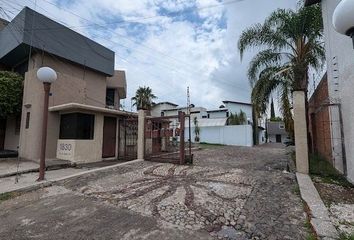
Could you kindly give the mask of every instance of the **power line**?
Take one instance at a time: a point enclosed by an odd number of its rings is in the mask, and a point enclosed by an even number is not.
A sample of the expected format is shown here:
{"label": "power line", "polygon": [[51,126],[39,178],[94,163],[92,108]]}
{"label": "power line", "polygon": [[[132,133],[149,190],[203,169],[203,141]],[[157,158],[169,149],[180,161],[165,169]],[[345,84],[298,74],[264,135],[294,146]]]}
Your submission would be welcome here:
{"label": "power line", "polygon": [[[185,62],[181,60],[171,56],[167,54],[166,53],[153,48],[147,45],[132,39],[127,36],[118,33],[108,29],[102,24],[100,24],[96,23],[77,14],[53,3],[46,0],[42,0],[58,8],[86,21],[93,23],[90,25],[102,28],[103,30],[111,33],[117,36],[124,38],[133,43],[158,53],[175,61],[181,63],[189,68],[193,71],[195,71],[195,69]],[[221,4],[209,6],[193,9],[190,11],[197,11],[202,9],[206,9],[212,7],[217,7],[221,6],[238,2],[244,1],[246,0],[231,0],[233,1],[224,2]],[[48,13],[50,14],[48,11],[43,8],[39,7]],[[186,11],[177,12],[183,14],[183,12],[188,12],[188,10]],[[69,28],[70,28],[67,24],[63,24],[65,25]],[[30,0],[26,0],[30,2],[32,1]],[[201,73],[195,73],[199,75]],[[122,21],[120,22],[124,22],[126,21]]]}
{"label": "power line", "polygon": [[[224,82],[224,83],[235,87],[240,88],[239,86],[233,85],[234,84]],[[134,65],[134,64],[128,61],[128,60],[121,57],[123,59],[128,62],[132,64],[133,67]],[[111,42],[116,43],[116,42],[111,41]],[[155,77],[158,79],[158,77],[154,76]],[[137,59],[138,61],[140,60],[138,59]],[[61,42],[60,44],[62,44]],[[140,68],[139,70],[141,70]],[[179,73],[181,73],[180,71]]]}
{"label": "power line", "polygon": [[[166,67],[171,69],[170,71],[176,72],[186,76],[189,77],[191,76],[189,76],[175,68],[172,68],[170,65],[164,64],[165,60],[163,63],[159,63],[165,66],[162,68],[166,69]],[[93,22],[91,21],[86,19],[76,14],[61,8],[55,4],[51,4],[58,8],[68,12],[76,16],[85,20],[86,21]],[[128,49],[130,49],[130,47],[128,47],[120,43],[107,39],[105,40],[108,41],[114,44],[116,44]],[[118,34],[118,35],[128,39],[129,40],[141,46],[145,46],[146,47],[144,44],[139,43],[134,40],[132,40],[123,35]],[[234,87],[239,88],[241,88],[240,87],[231,83],[224,82],[220,81],[222,83],[227,84]],[[166,56],[176,60],[184,64],[189,67],[189,65],[174,58],[164,53],[161,53],[166,55]],[[200,74],[199,72],[195,72],[193,71],[189,73],[195,74],[199,76]],[[42,7],[38,7],[40,8],[46,12],[50,14],[50,13],[43,8]],[[147,47],[153,51],[157,51],[156,50],[149,47]],[[237,1],[230,1],[232,2],[227,2],[229,3],[233,3]],[[96,36],[103,37],[105,36],[96,35]],[[238,0],[238,2],[241,1],[245,1],[243,0]],[[95,23],[96,25],[101,26],[101,25]],[[114,31],[113,34],[116,34]],[[149,55],[148,53],[144,53],[144,54],[148,54]],[[140,61],[139,59],[136,60]],[[45,0],[44,0],[44,1],[48,2]],[[138,50],[141,51],[141,49]],[[122,58],[121,55],[120,58]],[[113,31],[108,31],[111,32]],[[125,60],[128,62],[126,59]],[[31,0],[27,0],[29,1]]]}
{"label": "power line", "polygon": [[[84,25],[70,26],[70,28],[85,28],[95,26],[100,26],[102,27],[112,25],[136,23],[141,23],[140,19],[141,20],[144,20],[156,18],[167,17],[172,17],[177,16],[184,15],[187,13],[196,12],[202,10],[219,7],[240,2],[246,0],[234,0],[222,2],[220,4],[216,4],[197,8],[192,8],[194,9],[180,11],[170,12],[168,14],[164,15],[157,15],[139,18],[137,18],[130,20],[125,20],[113,21],[108,23],[102,24],[95,23],[92,21],[84,18],[68,10],[64,9],[56,4],[47,0],[42,0],[58,8],[68,12],[72,14],[89,22],[93,22],[90,24]],[[54,29],[52,30],[58,29],[54,27],[52,28],[39,28],[34,30],[49,30]],[[184,1],[187,2],[189,1]]]}

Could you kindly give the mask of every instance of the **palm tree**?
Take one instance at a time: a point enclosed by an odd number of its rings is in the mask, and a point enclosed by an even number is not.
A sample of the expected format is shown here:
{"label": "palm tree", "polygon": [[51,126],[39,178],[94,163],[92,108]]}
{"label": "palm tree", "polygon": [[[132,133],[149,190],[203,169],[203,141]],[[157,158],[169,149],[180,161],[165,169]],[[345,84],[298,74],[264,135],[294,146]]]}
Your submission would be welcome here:
{"label": "palm tree", "polygon": [[287,131],[291,134],[293,131],[293,124],[291,106],[289,99],[292,91],[297,90],[303,90],[307,93],[308,81],[308,76],[310,69],[318,71],[322,69],[325,58],[325,53],[322,40],[323,32],[323,27],[320,7],[316,5],[309,7],[300,7],[297,11],[281,9],[276,10],[267,18],[263,24],[257,24],[247,29],[242,33],[238,43],[241,59],[247,49],[255,48],[261,48],[260,52],[256,54],[250,63],[248,71],[248,78],[253,89],[251,98],[257,114],[264,114],[269,104],[270,97],[274,91],[280,93],[280,105]]}
{"label": "palm tree", "polygon": [[153,99],[154,99],[158,98],[152,93],[152,89],[149,87],[145,87],[139,87],[136,92],[135,96],[130,99],[133,101],[133,106],[137,106],[137,110],[143,109],[144,110],[151,110],[151,108],[153,104]]}

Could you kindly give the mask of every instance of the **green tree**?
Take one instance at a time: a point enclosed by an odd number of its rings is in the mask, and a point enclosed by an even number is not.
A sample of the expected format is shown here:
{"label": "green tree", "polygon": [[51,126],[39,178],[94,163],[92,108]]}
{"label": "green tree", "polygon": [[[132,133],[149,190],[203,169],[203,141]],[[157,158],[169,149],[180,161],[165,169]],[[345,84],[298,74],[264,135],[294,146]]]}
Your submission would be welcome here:
{"label": "green tree", "polygon": [[139,87],[136,92],[135,96],[131,98],[133,102],[133,106],[137,106],[137,110],[143,109],[144,110],[151,110],[153,103],[153,99],[154,99],[158,98],[152,93],[152,89],[149,87],[145,87]]}
{"label": "green tree", "polygon": [[195,138],[195,142],[199,142],[200,140],[200,128],[198,124],[198,120],[197,117],[194,117],[193,121],[194,123],[194,128]]}
{"label": "green tree", "polygon": [[248,71],[248,77],[253,88],[251,98],[256,112],[265,113],[268,106],[271,94],[276,90],[280,96],[280,107],[287,131],[292,135],[293,131],[293,121],[290,98],[292,90],[303,90],[306,92],[308,85],[308,74],[310,69],[317,70],[322,69],[325,58],[325,53],[322,39],[323,33],[323,26],[320,6],[316,5],[310,7],[300,7],[297,11],[281,9],[276,10],[267,18],[263,24],[257,24],[247,29],[242,33],[238,43],[241,59],[247,49],[260,48],[260,52],[256,54],[250,63]]}
{"label": "green tree", "polygon": [[236,114],[231,113],[229,118],[228,119],[229,126],[230,125],[243,125],[247,123],[247,117],[245,113],[241,109],[239,113],[234,113]]}
{"label": "green tree", "polygon": [[20,114],[22,109],[23,87],[23,77],[14,72],[4,71],[0,71],[0,118],[6,118],[9,116],[16,116]]}

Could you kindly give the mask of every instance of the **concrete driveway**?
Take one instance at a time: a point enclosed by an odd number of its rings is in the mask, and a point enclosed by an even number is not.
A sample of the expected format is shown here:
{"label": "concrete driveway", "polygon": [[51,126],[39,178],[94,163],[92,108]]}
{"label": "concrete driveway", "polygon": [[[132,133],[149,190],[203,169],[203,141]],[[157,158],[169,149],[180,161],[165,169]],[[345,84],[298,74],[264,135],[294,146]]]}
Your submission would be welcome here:
{"label": "concrete driveway", "polygon": [[26,194],[0,204],[0,239],[159,239],[302,239],[306,238],[307,230],[304,226],[306,221],[301,201],[296,192],[295,174],[283,172],[289,161],[289,157],[283,148],[266,145],[262,147],[249,148],[231,147],[222,147],[196,152],[195,166],[184,166],[147,162],[136,163],[97,173],[84,176],[59,185]]}

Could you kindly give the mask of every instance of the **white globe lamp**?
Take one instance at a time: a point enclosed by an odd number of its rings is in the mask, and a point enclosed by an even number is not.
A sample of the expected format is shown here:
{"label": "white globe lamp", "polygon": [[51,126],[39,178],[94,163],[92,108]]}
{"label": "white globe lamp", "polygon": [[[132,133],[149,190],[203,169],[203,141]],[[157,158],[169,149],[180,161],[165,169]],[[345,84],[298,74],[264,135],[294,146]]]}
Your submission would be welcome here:
{"label": "white globe lamp", "polygon": [[342,0],[337,6],[333,14],[333,25],[336,31],[341,34],[349,36],[353,39],[353,46],[354,44],[354,1],[352,0]]}
{"label": "white globe lamp", "polygon": [[37,75],[38,80],[44,83],[52,83],[57,79],[57,75],[55,71],[52,68],[48,67],[43,67],[39,69],[38,68]]}

